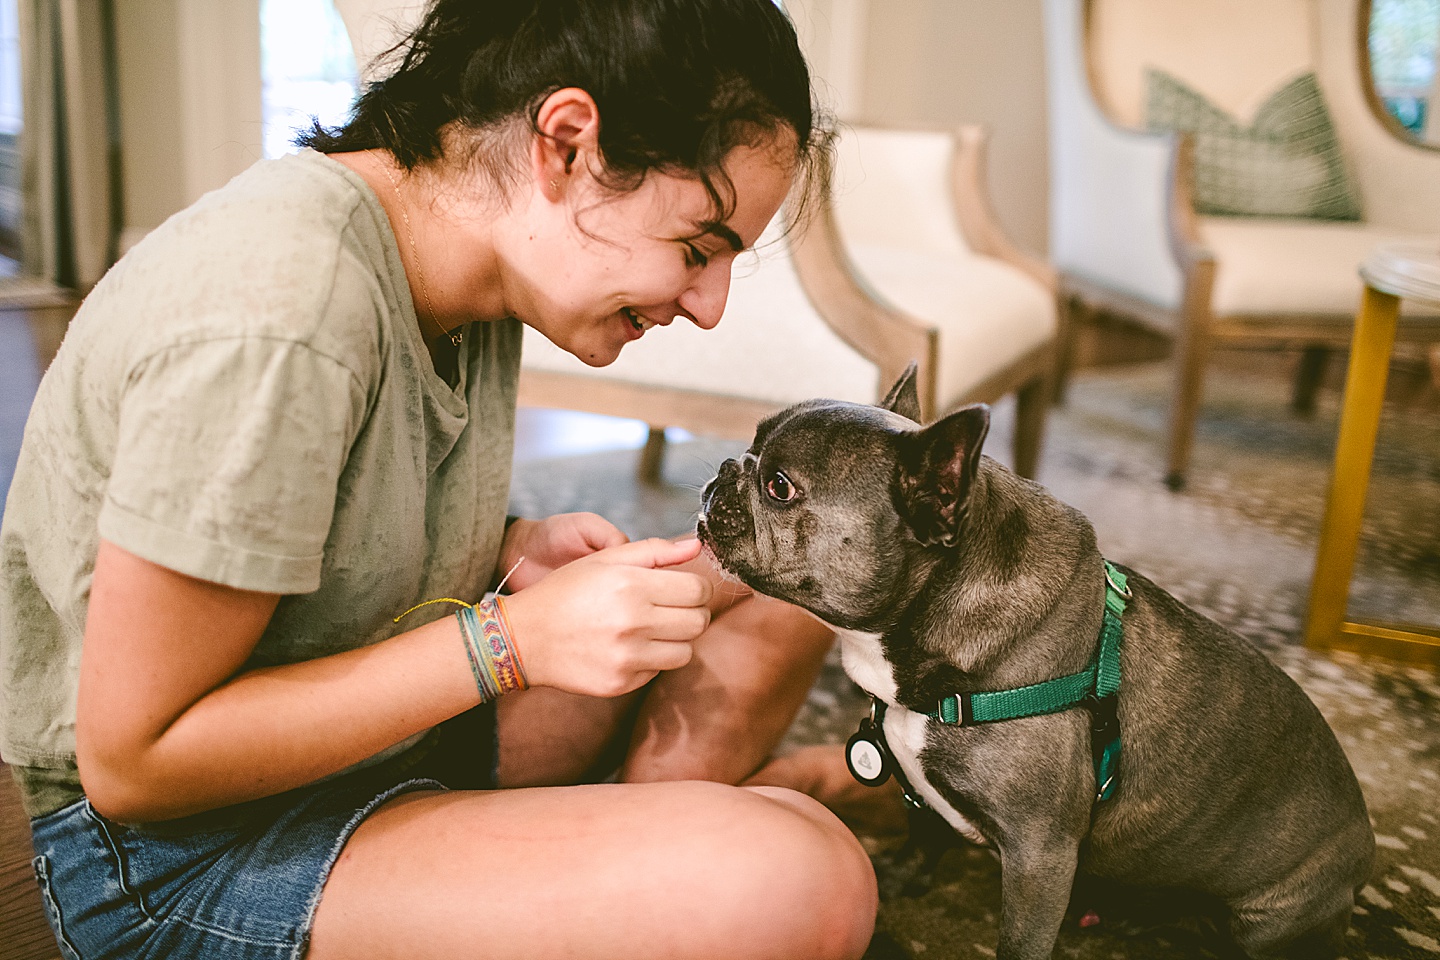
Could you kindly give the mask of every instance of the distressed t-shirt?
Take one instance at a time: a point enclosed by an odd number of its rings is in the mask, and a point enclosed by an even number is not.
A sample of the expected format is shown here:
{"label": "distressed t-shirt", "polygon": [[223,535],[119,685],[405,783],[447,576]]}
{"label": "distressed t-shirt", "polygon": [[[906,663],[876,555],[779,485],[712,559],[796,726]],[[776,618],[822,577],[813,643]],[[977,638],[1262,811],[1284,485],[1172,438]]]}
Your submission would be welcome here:
{"label": "distressed t-shirt", "polygon": [[0,529],[0,755],[17,768],[32,817],[79,796],[74,731],[80,653],[99,538],[180,573],[234,587],[284,595],[247,666],[285,664],[368,645],[445,614],[442,607],[425,608],[396,626],[391,619],[424,598],[478,596],[492,579],[504,530],[522,330],[514,319],[467,326],[453,384],[437,375],[420,333],[394,234],[380,202],[362,179],[334,160],[309,150],[278,160],[262,161],[153,231],[110,271],[81,306],[35,398]]}

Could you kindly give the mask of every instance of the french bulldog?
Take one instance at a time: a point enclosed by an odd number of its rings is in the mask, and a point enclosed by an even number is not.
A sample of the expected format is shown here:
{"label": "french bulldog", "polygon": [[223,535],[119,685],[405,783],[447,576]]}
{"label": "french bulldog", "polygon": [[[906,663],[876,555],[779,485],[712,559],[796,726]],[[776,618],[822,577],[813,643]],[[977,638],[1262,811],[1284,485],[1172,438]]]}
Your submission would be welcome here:
{"label": "french bulldog", "polygon": [[[722,568],[760,593],[801,606],[836,630],[847,674],[883,708],[882,737],[901,780],[963,836],[995,847],[1003,876],[998,960],[1050,958],[1078,872],[1125,884],[1197,890],[1224,904],[1229,935],[1248,957],[1326,957],[1340,952],[1358,889],[1370,874],[1375,842],[1360,787],[1331,729],[1298,685],[1241,637],[1191,610],[1137,572],[1104,564],[1087,518],[980,452],[990,422],[987,406],[969,406],[921,428],[913,365],[879,407],[820,399],[800,403],[762,421],[747,454],[724,462],[705,490],[697,534]],[[1108,596],[1122,594],[1118,690],[1108,722],[1095,695],[1069,709],[997,722],[958,723],[936,716],[941,698],[1020,688],[1093,669]],[[1118,736],[1118,761],[1099,783],[1101,743],[1094,731],[1108,724]]]}

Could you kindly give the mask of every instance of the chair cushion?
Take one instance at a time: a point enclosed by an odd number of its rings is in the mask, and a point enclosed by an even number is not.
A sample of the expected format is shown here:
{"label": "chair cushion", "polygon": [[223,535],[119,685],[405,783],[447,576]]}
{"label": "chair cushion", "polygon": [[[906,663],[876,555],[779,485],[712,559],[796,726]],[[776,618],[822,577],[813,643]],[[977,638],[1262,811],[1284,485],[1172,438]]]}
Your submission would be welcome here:
{"label": "chair cushion", "polygon": [[940,329],[940,354],[937,375],[937,408],[943,412],[972,397],[973,390],[1055,336],[1058,328],[1053,294],[1030,277],[998,259],[974,255],[926,254],[880,246],[857,244],[848,248],[857,270],[878,297],[911,316]]}
{"label": "chair cushion", "polygon": [[[873,404],[880,398],[879,370],[846,343],[821,319],[802,288],[782,239],[773,225],[759,245],[759,254],[746,254],[736,261],[728,302],[719,326],[707,332],[684,320],[649,330],[642,339],[626,346],[615,363],[600,369],[589,367],[527,326],[525,330],[523,365],[530,368],[605,378],[636,384],[752,399],[784,405],[819,396]],[[664,412],[657,412],[656,422],[664,423]]]}
{"label": "chair cushion", "polygon": [[861,242],[898,249],[964,255],[969,251],[956,224],[951,181],[957,141],[951,131],[846,127],[839,138],[832,194],[838,228],[846,244]]}
{"label": "chair cushion", "polygon": [[1359,201],[1345,169],[1338,143],[1315,74],[1307,72],[1287,82],[1266,99],[1248,128],[1194,90],[1161,70],[1147,71],[1146,124],[1153,131],[1184,131],[1194,134],[1195,208],[1202,214],[1320,218],[1338,220],[1360,219]]}
{"label": "chair cushion", "polygon": [[[1392,242],[1419,242],[1440,248],[1440,235],[1416,235],[1363,223],[1251,218],[1207,217],[1201,219],[1202,240],[1216,258],[1218,266],[1212,298],[1212,311],[1216,317],[1250,314],[1333,315],[1337,322],[1349,322],[1357,309],[1362,285],[1357,268],[1378,244]],[[1432,316],[1436,310],[1406,303],[1406,314]]]}

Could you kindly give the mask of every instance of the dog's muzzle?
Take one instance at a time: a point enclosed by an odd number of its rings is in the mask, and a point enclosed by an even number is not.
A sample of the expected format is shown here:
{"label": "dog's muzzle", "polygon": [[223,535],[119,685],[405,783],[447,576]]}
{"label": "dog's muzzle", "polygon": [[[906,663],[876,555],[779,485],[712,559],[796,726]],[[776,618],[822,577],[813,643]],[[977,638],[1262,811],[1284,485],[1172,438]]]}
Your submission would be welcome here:
{"label": "dog's muzzle", "polygon": [[731,541],[744,536],[753,530],[750,514],[743,506],[744,500],[740,487],[743,480],[743,472],[738,460],[728,459],[721,464],[717,474],[706,487],[702,495],[702,506],[697,527],[702,539],[713,547],[716,543]]}

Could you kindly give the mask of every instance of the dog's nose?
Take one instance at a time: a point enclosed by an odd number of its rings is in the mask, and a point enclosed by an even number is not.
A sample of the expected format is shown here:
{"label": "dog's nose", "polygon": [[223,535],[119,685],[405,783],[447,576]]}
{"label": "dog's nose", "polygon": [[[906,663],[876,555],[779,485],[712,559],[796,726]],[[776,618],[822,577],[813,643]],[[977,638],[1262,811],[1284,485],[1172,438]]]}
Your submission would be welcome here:
{"label": "dog's nose", "polygon": [[702,494],[701,520],[709,539],[727,539],[743,534],[746,528],[747,518],[741,504],[739,481],[742,472],[739,462],[733,458],[725,460]]}
{"label": "dog's nose", "polygon": [[702,504],[700,515],[702,519],[710,513],[716,492],[722,482],[727,480],[727,471],[733,473],[736,467],[736,461],[731,457],[722,462],[716,474],[705,486],[702,491]]}

